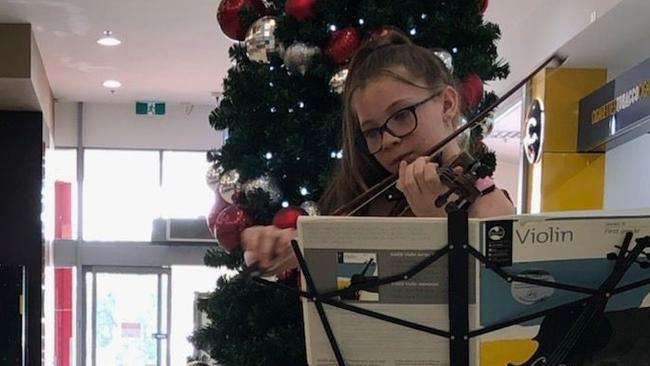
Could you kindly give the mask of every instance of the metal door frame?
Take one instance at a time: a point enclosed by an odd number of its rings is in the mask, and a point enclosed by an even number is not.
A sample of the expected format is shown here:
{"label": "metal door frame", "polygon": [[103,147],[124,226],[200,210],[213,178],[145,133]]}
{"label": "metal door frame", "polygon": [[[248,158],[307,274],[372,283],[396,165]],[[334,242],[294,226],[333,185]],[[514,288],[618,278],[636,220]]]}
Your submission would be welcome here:
{"label": "metal door frame", "polygon": [[[82,305],[81,315],[82,331],[81,338],[82,350],[81,354],[82,363],[85,363],[87,353],[92,351],[91,364],[85,366],[96,366],[96,335],[93,331],[92,338],[92,349],[88,351],[88,346],[86,341],[87,333],[87,288],[86,277],[88,273],[92,273],[92,329],[96,330],[96,316],[97,284],[96,273],[123,274],[153,274],[157,275],[157,292],[158,296],[157,311],[157,334],[165,336],[162,338],[156,338],[157,350],[157,366],[161,366],[162,357],[165,357],[167,366],[170,366],[170,353],[171,307],[171,269],[167,267],[132,267],[110,266],[82,266],[83,289],[81,297]],[[163,320],[162,317],[163,301],[166,301],[166,329],[161,329]],[[163,292],[162,283],[162,276],[167,274],[166,299],[162,299]],[[161,341],[167,341],[166,354],[161,356]]]}

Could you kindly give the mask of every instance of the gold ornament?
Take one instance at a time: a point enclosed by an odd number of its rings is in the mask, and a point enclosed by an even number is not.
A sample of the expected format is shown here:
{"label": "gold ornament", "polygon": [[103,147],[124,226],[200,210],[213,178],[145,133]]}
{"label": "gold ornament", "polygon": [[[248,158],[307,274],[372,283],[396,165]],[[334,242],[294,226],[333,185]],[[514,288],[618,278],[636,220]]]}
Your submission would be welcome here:
{"label": "gold ornament", "polygon": [[277,24],[276,18],[271,16],[266,16],[259,19],[252,24],[248,31],[244,41],[246,46],[248,56],[250,60],[265,63],[269,63],[274,56],[282,57],[284,50],[283,46],[279,43],[277,41],[274,34]]}
{"label": "gold ornament", "polygon": [[348,74],[348,68],[342,68],[334,74],[334,75],[330,80],[329,84],[332,90],[336,92],[338,94],[342,94],[344,90],[345,84],[346,79]]}

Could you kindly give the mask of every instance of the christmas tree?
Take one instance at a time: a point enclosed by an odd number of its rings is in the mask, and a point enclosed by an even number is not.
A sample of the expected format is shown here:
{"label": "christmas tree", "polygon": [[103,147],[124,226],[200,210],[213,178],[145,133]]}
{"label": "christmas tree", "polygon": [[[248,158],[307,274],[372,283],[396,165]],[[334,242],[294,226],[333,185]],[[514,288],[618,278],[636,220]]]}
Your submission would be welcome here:
{"label": "christmas tree", "polygon": [[[208,160],[214,164],[208,173],[208,182],[216,191],[216,201],[209,218],[209,224],[220,245],[210,250],[205,259],[206,265],[241,270],[243,265],[242,252],[238,247],[240,231],[251,225],[289,226],[298,214],[319,214],[315,202],[323,192],[340,157],[341,101],[340,96],[347,71],[346,64],[363,41],[389,28],[396,28],[409,35],[416,44],[430,49],[440,57],[458,80],[465,117],[470,118],[496,99],[495,95],[483,92],[483,82],[508,76],[508,65],[497,58],[496,43],[500,35],[498,26],[482,19],[488,0],[253,0],[222,0],[217,11],[217,18],[223,32],[237,42],[229,50],[233,65],[223,83],[223,98],[210,116],[210,124],[215,130],[228,130],[228,139],[220,149],[208,152]],[[199,306],[207,313],[212,324],[194,333],[193,340],[196,346],[207,351],[222,366],[268,365],[306,365],[300,303],[296,296],[237,277],[219,279],[216,290]],[[473,129],[472,152],[491,171],[495,166],[494,154],[487,150],[480,140],[489,130],[490,121],[486,121],[481,129]],[[284,283],[295,287],[295,278],[287,278]]]}

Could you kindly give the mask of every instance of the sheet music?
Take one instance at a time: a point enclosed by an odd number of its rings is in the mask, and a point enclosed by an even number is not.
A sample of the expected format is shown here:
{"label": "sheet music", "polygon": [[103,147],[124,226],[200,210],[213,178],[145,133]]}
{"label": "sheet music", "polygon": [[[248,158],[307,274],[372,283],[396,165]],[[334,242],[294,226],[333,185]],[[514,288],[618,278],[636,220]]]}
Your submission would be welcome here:
{"label": "sheet music", "polygon": [[398,218],[379,217],[375,218],[346,218],[322,216],[320,217],[301,217],[302,241],[308,242],[310,248],[357,248],[370,245],[380,248],[395,248],[396,242],[402,243],[411,249],[431,249],[444,246],[446,241],[446,219]]}

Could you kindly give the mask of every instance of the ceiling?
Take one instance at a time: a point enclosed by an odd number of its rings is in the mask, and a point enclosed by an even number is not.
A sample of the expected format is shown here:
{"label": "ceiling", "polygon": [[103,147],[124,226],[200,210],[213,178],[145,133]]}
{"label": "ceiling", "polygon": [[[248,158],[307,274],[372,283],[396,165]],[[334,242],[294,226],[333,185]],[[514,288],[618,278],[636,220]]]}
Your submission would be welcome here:
{"label": "ceiling", "polygon": [[[26,22],[31,23],[55,97],[63,101],[106,102],[132,102],[136,100],[162,100],[172,103],[213,104],[211,93],[220,89],[222,80],[229,65],[227,50],[231,43],[220,31],[215,19],[216,2],[211,0],[192,0],[190,7],[186,1],[172,0],[143,1],[47,0],[2,0],[0,4],[0,22]],[[105,30],[112,30],[123,42],[121,46],[111,48],[97,45],[96,41]],[[113,95],[100,85],[107,79],[121,80],[123,86]]]}
{"label": "ceiling", "polygon": [[[61,101],[75,101],[113,103],[131,103],[135,100],[161,100],[170,103],[189,103],[197,105],[214,105],[213,93],[221,90],[221,82],[231,64],[226,53],[232,42],[221,33],[215,18],[218,0],[193,0],[189,2],[177,0],[158,0],[154,2],[141,0],[123,1],[69,0],[2,0],[0,4],[0,23],[24,22],[31,23],[55,97]],[[492,0],[489,5],[486,18],[500,25],[505,43],[511,34],[520,30],[524,21],[530,18],[539,7],[543,5],[544,0]],[[96,41],[105,30],[110,30],[123,41],[121,46],[109,48],[97,45]],[[107,79],[121,80],[123,86],[112,94],[100,84]]]}
{"label": "ceiling", "polygon": [[598,68],[607,69],[609,79],[613,79],[622,73],[646,60],[650,54],[650,43],[647,38],[650,33],[650,24],[647,19],[650,14],[650,0],[625,0],[602,17],[598,21],[563,45],[559,52],[570,55],[565,66],[569,67]]}
{"label": "ceiling", "polygon": [[[214,93],[221,90],[222,80],[231,64],[227,52],[232,43],[220,30],[215,17],[219,0],[158,0],[154,2],[142,0],[99,1],[95,0],[0,0],[0,23],[32,23],[33,30],[55,98],[59,101],[101,103],[132,103],[137,100],[153,100],[211,106],[215,104]],[[603,55],[613,49],[608,66],[612,69],[624,67],[615,63],[630,58],[620,56],[630,52],[647,53],[648,47],[630,46],[636,42],[647,45],[643,38],[647,31],[645,16],[650,10],[647,0],[584,0],[567,2],[563,0],[491,0],[484,18],[499,25],[502,33],[498,46],[500,55],[510,63],[511,73],[509,79],[489,82],[487,89],[503,94],[560,47],[569,54],[573,65],[588,64],[591,59],[602,65]],[[499,159],[515,163],[519,158],[521,140],[519,136],[521,109],[515,107],[516,100],[511,100],[498,110],[493,133],[486,140],[489,146],[499,152]],[[620,14],[620,7],[602,22],[607,27],[592,27],[598,31],[582,32],[586,27],[622,2],[631,4],[625,12]],[[121,46],[109,48],[97,45],[96,41],[105,30],[110,30],[123,42]],[[100,84],[107,79],[118,79],[124,85],[113,94]],[[610,31],[622,23],[632,25],[631,30],[613,38]],[[598,47],[604,40],[607,47]]]}

